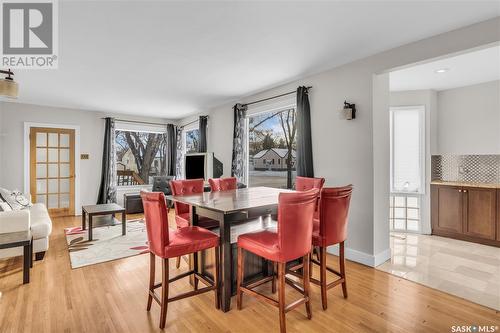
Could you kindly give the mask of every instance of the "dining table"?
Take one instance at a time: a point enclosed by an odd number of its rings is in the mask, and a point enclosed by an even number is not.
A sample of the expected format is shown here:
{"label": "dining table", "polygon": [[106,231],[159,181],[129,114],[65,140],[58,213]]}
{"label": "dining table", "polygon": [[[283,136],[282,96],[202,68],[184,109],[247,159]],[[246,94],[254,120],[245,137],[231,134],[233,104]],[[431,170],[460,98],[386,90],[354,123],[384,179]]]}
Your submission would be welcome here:
{"label": "dining table", "polygon": [[[197,226],[200,216],[218,221],[219,225],[218,229],[213,231],[218,232],[220,239],[220,288],[219,292],[221,304],[221,310],[225,312],[229,311],[231,307],[231,297],[235,292],[235,284],[236,268],[234,264],[236,261],[234,247],[239,233],[254,232],[276,227],[276,222],[272,222],[271,216],[277,216],[279,193],[294,192],[291,190],[267,187],[250,187],[238,189],[214,192],[208,192],[185,195],[166,196],[168,200],[190,205],[190,225]],[[262,265],[264,273],[267,265]]]}

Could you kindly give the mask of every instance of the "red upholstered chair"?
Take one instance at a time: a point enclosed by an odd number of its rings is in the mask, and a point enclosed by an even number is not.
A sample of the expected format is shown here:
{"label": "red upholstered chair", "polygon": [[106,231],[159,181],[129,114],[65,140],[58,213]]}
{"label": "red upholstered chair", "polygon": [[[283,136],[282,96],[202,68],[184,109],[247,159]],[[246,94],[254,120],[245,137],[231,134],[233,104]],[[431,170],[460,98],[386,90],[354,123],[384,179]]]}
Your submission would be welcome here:
{"label": "red upholstered chair", "polygon": [[[339,284],[342,284],[343,294],[346,299],[347,297],[345,266],[344,243],[347,238],[347,229],[349,208],[352,191],[352,185],[347,186],[335,188],[323,188],[320,195],[320,206],[319,219],[314,220],[312,244],[320,249],[319,261],[311,259],[310,264],[311,266],[310,271],[312,275],[312,263],[316,264],[320,266],[320,280],[311,278],[312,282],[321,286],[322,303],[323,309],[327,309],[327,290]],[[339,250],[340,272],[326,266],[326,251],[327,247],[335,244],[339,244]],[[340,278],[327,285],[326,276],[327,270]]]}
{"label": "red upholstered chair", "polygon": [[[168,225],[168,217],[165,197],[162,192],[142,192],[141,193],[144,208],[144,212],[150,255],[150,272],[149,289],[147,307],[147,311],[150,310],[153,298],[158,302],[161,307],[159,328],[164,328],[166,319],[168,303],[174,301],[206,292],[211,291],[215,291],[215,307],[219,308],[218,286],[219,276],[219,236],[208,230],[195,226],[182,227],[175,230],[169,230]],[[213,281],[209,278],[200,274],[195,270],[184,273],[169,279],[169,259],[192,253],[196,258],[198,251],[214,248],[215,254],[215,269]],[[169,283],[184,277],[190,276],[193,273],[195,281],[200,280],[208,286],[200,289],[195,287],[195,290],[178,295],[174,297],[168,297],[169,289]],[[155,256],[162,258],[162,282],[159,284],[155,284]],[[155,295],[155,289],[162,286],[162,291],[161,296]]]}
{"label": "red upholstered chair", "polygon": [[[305,303],[308,318],[312,319],[309,294],[309,254],[311,250],[311,245],[313,225],[313,217],[318,191],[314,189],[306,192],[281,193],[279,197],[277,233],[267,230],[260,232],[239,235],[238,240],[238,264],[237,287],[237,306],[240,310],[242,306],[242,292],[258,297],[279,308],[280,326],[281,333],[286,331],[285,313],[299,305]],[[273,293],[275,290],[275,276],[265,278],[260,281],[249,284],[243,284],[244,270],[244,257],[245,251],[249,251],[268,260],[277,263],[278,281],[278,301],[256,292],[253,288],[265,282],[272,281]],[[303,262],[295,268],[303,268],[303,287],[298,286],[291,280],[285,278],[285,267],[287,262],[303,257]],[[285,304],[285,281],[303,292],[304,297],[286,306]]]}
{"label": "red upholstered chair", "polygon": [[[173,195],[186,195],[204,192],[204,179],[191,179],[189,180],[171,180],[170,183],[171,190]],[[190,226],[190,205],[185,204],[177,202],[174,202],[175,212],[175,219],[177,227],[180,228]],[[215,228],[219,226],[219,222],[205,217],[200,216],[198,222],[198,226],[210,229]],[[178,269],[180,266],[180,256],[175,264]]]}
{"label": "red upholstered chair", "polygon": [[[296,179],[295,187],[297,191],[306,191],[312,189],[318,189],[320,192],[323,187],[325,182],[325,178],[317,178],[303,177],[297,176]],[[316,208],[314,218],[319,218],[319,202]],[[318,200],[319,200],[319,196],[318,195]]]}
{"label": "red upholstered chair", "polygon": [[212,192],[224,191],[237,189],[237,179],[234,177],[230,177],[228,178],[218,178],[214,179],[210,178],[209,182],[211,189]]}

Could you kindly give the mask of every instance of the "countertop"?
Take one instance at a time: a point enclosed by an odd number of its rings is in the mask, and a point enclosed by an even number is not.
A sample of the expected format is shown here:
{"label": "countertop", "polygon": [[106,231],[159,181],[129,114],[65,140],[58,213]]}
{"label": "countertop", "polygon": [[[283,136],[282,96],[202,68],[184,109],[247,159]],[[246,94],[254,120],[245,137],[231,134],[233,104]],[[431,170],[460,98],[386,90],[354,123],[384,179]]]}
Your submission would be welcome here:
{"label": "countertop", "polygon": [[431,181],[431,185],[443,185],[452,186],[473,187],[478,187],[496,189],[500,189],[500,184],[492,183],[474,183],[470,182],[450,181],[444,181],[434,180],[436,181]]}

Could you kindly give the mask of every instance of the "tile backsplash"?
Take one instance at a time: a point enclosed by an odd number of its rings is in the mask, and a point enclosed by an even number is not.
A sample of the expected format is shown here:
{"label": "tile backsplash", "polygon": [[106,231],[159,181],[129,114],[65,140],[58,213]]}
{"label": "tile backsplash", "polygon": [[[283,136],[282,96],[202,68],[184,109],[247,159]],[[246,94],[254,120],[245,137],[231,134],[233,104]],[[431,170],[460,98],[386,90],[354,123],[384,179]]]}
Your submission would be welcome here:
{"label": "tile backsplash", "polygon": [[433,155],[431,159],[432,180],[453,181],[458,181],[480,183],[500,183],[500,155]]}

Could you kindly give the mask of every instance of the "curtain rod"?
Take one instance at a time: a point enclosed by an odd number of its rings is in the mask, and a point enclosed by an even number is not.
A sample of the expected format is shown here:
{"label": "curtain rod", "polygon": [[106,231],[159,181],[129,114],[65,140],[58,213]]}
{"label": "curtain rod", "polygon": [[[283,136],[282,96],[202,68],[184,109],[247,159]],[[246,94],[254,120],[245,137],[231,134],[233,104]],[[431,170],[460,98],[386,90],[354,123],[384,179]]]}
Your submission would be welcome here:
{"label": "curtain rod", "polygon": [[[197,120],[194,120],[183,125],[182,125],[178,127],[184,128],[184,127],[195,123],[199,121],[199,119],[195,119]],[[207,115],[202,117],[206,117],[208,120],[209,116]]]}
{"label": "curtain rod", "polygon": [[166,123],[161,123],[151,122],[139,121],[122,119],[110,117],[104,117],[100,119],[113,118],[115,121],[129,123],[133,123],[149,125],[158,125],[165,126],[168,124]]}
{"label": "curtain rod", "polygon": [[[292,94],[296,93],[296,91],[293,91],[285,93],[278,95],[277,95],[270,97],[255,101],[247,103],[241,104],[244,106],[246,106],[262,102],[273,99],[281,97]],[[308,90],[312,88],[312,86],[309,86],[305,88],[309,89]]]}

